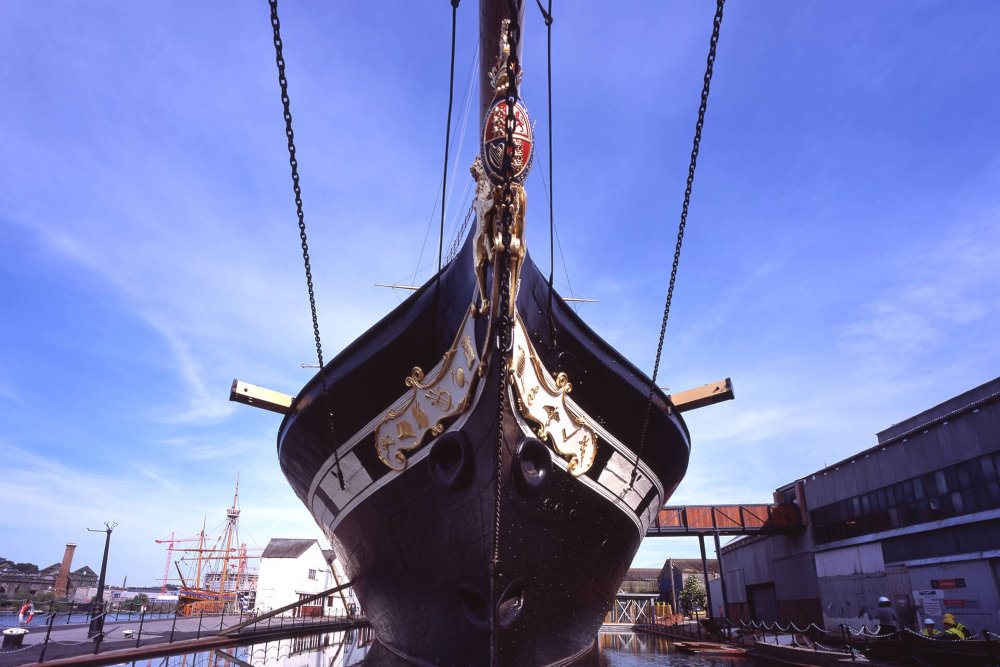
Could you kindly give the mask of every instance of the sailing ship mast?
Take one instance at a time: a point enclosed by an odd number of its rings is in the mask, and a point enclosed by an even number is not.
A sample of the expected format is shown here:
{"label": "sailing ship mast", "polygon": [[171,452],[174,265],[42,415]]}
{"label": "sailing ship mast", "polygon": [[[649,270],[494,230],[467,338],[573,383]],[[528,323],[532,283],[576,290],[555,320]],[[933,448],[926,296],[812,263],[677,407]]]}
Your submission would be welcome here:
{"label": "sailing ship mast", "polygon": [[[252,582],[253,574],[247,572],[246,562],[248,557],[245,544],[239,543],[238,524],[240,513],[238,501],[238,479],[232,505],[226,509],[227,520],[223,531],[213,546],[209,547],[206,542],[207,534],[204,520],[202,529],[197,537],[198,547],[176,550],[195,554],[195,576],[193,581],[186,580],[180,569],[180,564],[176,563],[181,582],[178,607],[181,614],[186,615],[202,610],[213,612],[221,611],[229,604],[238,600],[241,592],[254,588]],[[229,569],[233,559],[237,564],[237,572],[231,576]]]}

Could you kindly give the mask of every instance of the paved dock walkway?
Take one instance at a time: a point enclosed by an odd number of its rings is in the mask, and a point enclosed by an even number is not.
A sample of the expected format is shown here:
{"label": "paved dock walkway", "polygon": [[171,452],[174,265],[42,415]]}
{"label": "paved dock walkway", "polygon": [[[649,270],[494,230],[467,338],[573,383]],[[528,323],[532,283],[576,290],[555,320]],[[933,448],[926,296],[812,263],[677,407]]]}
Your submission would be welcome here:
{"label": "paved dock walkway", "polygon": [[272,618],[244,627],[237,632],[229,630],[248,619],[239,615],[162,618],[143,621],[140,635],[140,621],[106,621],[104,629],[105,635],[95,656],[95,642],[88,638],[89,624],[54,625],[46,645],[47,625],[32,623],[19,648],[0,649],[0,667],[13,667],[38,663],[44,651],[44,665],[85,665],[114,664],[157,655],[192,652],[230,645],[250,643],[291,636],[343,630],[361,626],[366,622],[332,617],[304,618]]}

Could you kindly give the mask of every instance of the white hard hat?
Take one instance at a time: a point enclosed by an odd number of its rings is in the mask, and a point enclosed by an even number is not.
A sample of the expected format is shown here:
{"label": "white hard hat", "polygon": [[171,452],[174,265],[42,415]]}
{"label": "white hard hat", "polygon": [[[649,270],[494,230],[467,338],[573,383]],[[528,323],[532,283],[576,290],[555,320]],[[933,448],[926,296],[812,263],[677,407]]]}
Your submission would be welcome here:
{"label": "white hard hat", "polygon": [[926,618],[924,621],[924,625],[934,625],[935,623],[935,621],[934,620],[930,618]]}
{"label": "white hard hat", "polygon": [[884,597],[880,597],[878,601],[880,604],[883,603],[888,603],[890,602],[889,598],[882,596]]}

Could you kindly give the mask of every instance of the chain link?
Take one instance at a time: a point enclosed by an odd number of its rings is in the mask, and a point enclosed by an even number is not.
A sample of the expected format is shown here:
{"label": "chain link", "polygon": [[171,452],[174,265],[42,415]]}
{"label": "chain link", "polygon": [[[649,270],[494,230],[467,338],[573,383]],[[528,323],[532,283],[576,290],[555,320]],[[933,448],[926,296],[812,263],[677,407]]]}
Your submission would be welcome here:
{"label": "chain link", "polygon": [[725,0],[718,0],[713,22],[713,29],[711,37],[692,148],[672,266],[664,309],[655,359],[636,458],[631,476],[629,488],[633,487],[637,478],[637,470],[646,442],[651,410],[669,315],[676,279],[694,180],[702,133],[707,107],[714,64],[723,15]]}
{"label": "chain link", "polygon": [[324,364],[322,347],[311,267],[298,168],[286,74],[282,39],[280,35],[280,22],[277,10],[277,0],[269,0],[271,22],[273,30],[273,38],[287,142],[300,239],[316,350],[325,409],[327,413],[329,431],[335,459],[335,468],[341,489],[346,488],[340,463],[334,424],[334,417],[329,398],[326,370]]}
{"label": "chain link", "polygon": [[501,269],[499,276],[494,275],[494,280],[499,280],[498,301],[495,305],[497,316],[495,324],[497,339],[496,359],[499,366],[497,430],[493,551],[490,567],[491,639],[491,664],[496,665],[499,659],[496,638],[498,630],[496,615],[498,580],[502,575],[500,557],[501,509],[503,468],[503,451],[506,445],[504,430],[504,418],[508,380],[507,362],[512,344],[513,319],[508,309],[510,301],[512,273],[510,269],[514,198],[514,171],[513,158],[515,153],[514,136],[516,120],[515,106],[518,101],[518,89],[517,74],[519,69],[518,50],[520,39],[520,22],[521,0],[508,0],[509,18],[507,40],[510,50],[506,64],[507,84],[505,99],[507,115],[506,120],[506,134],[502,166],[503,182],[501,198],[502,213],[501,222],[502,252],[498,265]]}

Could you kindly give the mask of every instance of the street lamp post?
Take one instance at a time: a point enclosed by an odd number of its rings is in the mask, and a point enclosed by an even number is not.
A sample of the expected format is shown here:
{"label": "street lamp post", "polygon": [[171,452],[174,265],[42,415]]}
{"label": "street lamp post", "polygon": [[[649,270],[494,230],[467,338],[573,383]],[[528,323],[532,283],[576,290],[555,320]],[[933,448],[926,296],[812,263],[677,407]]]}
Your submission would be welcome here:
{"label": "street lamp post", "polygon": [[106,529],[86,529],[90,532],[106,532],[106,539],[101,569],[99,577],[96,598],[97,598],[96,607],[97,613],[95,616],[95,605],[91,604],[91,616],[88,637],[95,641],[99,642],[103,634],[104,621],[103,606],[103,597],[109,551],[111,533],[118,524],[115,522],[105,522]]}

